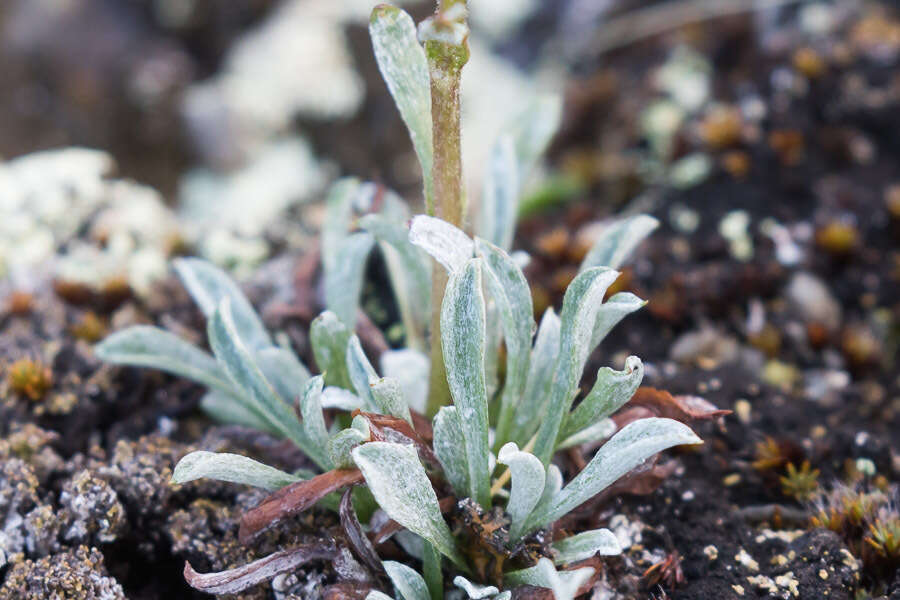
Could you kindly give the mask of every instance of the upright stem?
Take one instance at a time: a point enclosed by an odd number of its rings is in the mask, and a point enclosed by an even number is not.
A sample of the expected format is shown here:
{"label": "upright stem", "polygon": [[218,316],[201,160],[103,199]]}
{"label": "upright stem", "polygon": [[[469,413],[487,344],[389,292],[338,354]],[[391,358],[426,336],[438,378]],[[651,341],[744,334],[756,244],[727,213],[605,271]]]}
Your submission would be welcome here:
{"label": "upright stem", "polygon": [[[434,215],[458,227],[462,227],[466,208],[465,196],[463,191],[460,134],[460,100],[459,93],[461,72],[469,56],[465,18],[466,0],[439,0],[437,13],[419,30],[424,42],[429,66],[432,109],[433,141],[433,157],[432,170]],[[448,277],[441,265],[434,263],[433,272],[431,338],[431,367],[426,412],[430,418],[443,406],[449,403],[450,397],[442,351],[440,329],[440,316],[442,301]]]}

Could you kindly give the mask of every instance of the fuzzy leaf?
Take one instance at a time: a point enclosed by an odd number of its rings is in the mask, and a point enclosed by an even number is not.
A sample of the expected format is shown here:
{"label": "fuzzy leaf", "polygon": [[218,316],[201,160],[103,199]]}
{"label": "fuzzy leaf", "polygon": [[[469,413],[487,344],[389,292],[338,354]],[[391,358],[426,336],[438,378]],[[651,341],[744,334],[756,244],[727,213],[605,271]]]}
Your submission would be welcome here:
{"label": "fuzzy leaf", "polygon": [[470,581],[461,575],[457,575],[453,581],[454,585],[465,592],[470,600],[483,600],[491,597],[499,593],[498,588],[490,585],[486,586],[477,584]]}
{"label": "fuzzy leaf", "polygon": [[457,408],[453,406],[445,406],[439,410],[433,421],[433,445],[434,451],[455,494],[459,497],[465,497],[468,492],[468,469],[465,451],[465,442]]}
{"label": "fuzzy leaf", "polygon": [[425,580],[432,600],[443,600],[443,588],[442,555],[432,544],[425,542],[423,545],[423,576]]}
{"label": "fuzzy leaf", "polygon": [[371,439],[368,422],[364,417],[358,415],[353,418],[351,427],[340,431],[336,434],[327,442],[327,446],[330,458],[335,468],[342,469],[355,468],[355,463],[350,452],[355,448]]}
{"label": "fuzzy leaf", "polygon": [[270,491],[274,491],[299,480],[300,478],[244,456],[235,454],[195,451],[184,456],[175,466],[172,477],[174,483],[181,484],[203,478],[211,479],[249,485]]}
{"label": "fuzzy leaf", "polygon": [[571,563],[590,558],[598,554],[608,556],[621,554],[622,549],[615,535],[609,529],[597,529],[588,531],[562,539],[552,544],[551,549],[554,556],[554,563],[558,565]]}
{"label": "fuzzy leaf", "polygon": [[403,120],[407,127],[422,169],[425,190],[426,204],[431,207],[432,191],[432,162],[433,158],[430,77],[425,53],[418,41],[416,27],[411,17],[399,8],[387,5],[379,5],[372,11],[369,27],[376,61]]}
{"label": "fuzzy leaf", "polygon": [[412,425],[412,420],[409,407],[403,397],[399,383],[396,379],[390,378],[382,378],[370,384],[370,391],[374,402],[382,414],[394,416],[403,419]]}
{"label": "fuzzy leaf", "polygon": [[643,307],[647,302],[628,292],[620,292],[612,296],[600,307],[591,337],[591,353],[599,345],[609,332],[616,325],[626,316]]}
{"label": "fuzzy leaf", "polygon": [[345,324],[332,312],[326,311],[314,319],[310,328],[310,341],[315,359],[320,371],[324,374],[327,385],[348,389],[352,386],[347,369],[346,354],[351,332]]}
{"label": "fuzzy leaf", "polygon": [[414,447],[387,442],[370,442],[357,447],[352,452],[353,459],[363,474],[370,490],[380,506],[393,520],[432,544],[461,568],[465,569],[465,563],[458,551],[453,537],[441,514],[437,498]]}
{"label": "fuzzy leaf", "polygon": [[346,177],[338,180],[330,187],[325,201],[326,213],[321,232],[321,250],[323,267],[325,272],[333,271],[336,267],[339,252],[343,242],[346,239],[353,215],[354,202],[360,193],[361,185],[359,179],[352,177]]}
{"label": "fuzzy leaf", "polygon": [[342,322],[352,331],[355,327],[366,264],[374,243],[374,238],[370,233],[358,232],[349,235],[342,241],[338,250],[334,268],[326,271],[324,278],[326,305],[329,310],[335,313]]}
{"label": "fuzzy leaf", "polygon": [[616,424],[611,418],[604,418],[586,427],[563,438],[557,445],[557,450],[562,450],[584,444],[596,442],[607,438],[614,434],[617,428]]}
{"label": "fuzzy leaf", "polygon": [[636,421],[623,428],[601,447],[586,467],[564,488],[559,492],[551,503],[532,514],[527,530],[533,530],[553,522],[599,493],[630,471],[657,453],[674,446],[689,444],[699,444],[703,441],[687,426],[671,419],[649,418]]}
{"label": "fuzzy leaf", "polygon": [[512,137],[504,134],[496,141],[489,158],[488,170],[481,197],[479,232],[480,236],[501,248],[508,251],[512,244],[514,230],[518,215],[518,201],[520,186],[519,166]]}
{"label": "fuzzy leaf", "polygon": [[441,312],[441,339],[449,389],[460,418],[465,447],[469,486],[469,496],[487,510],[490,506],[490,486],[488,414],[484,367],[485,345],[485,304],[482,292],[482,269],[483,259],[476,258],[468,261],[464,267],[451,274],[444,296]]}
{"label": "fuzzy leaf", "polygon": [[346,362],[349,376],[355,390],[370,411],[378,412],[379,408],[373,398],[370,386],[378,380],[378,376],[362,349],[358,336],[353,335],[348,342],[346,354]]}
{"label": "fuzzy leaf", "polygon": [[511,544],[519,539],[527,518],[539,501],[543,492],[546,478],[544,466],[534,455],[524,451],[520,451],[515,443],[510,442],[502,447],[497,457],[497,461],[508,466],[511,473],[511,488],[509,500],[506,507],[506,511],[510,516],[511,523],[509,533]]}
{"label": "fuzzy leaf", "polygon": [[658,227],[660,221],[649,215],[640,214],[615,221],[607,226],[584,258],[580,267],[581,271],[600,266],[615,269],[619,268],[631,254],[638,244]]}
{"label": "fuzzy leaf", "polygon": [[411,243],[423,249],[444,267],[450,273],[462,268],[474,255],[474,242],[460,229],[440,219],[425,215],[416,215],[410,223],[409,239]]}
{"label": "fuzzy leaf", "polygon": [[539,157],[543,154],[559,127],[562,114],[562,98],[556,94],[537,96],[512,124],[511,132],[519,165],[518,170],[523,182]]}
{"label": "fuzzy leaf", "polygon": [[538,428],[540,421],[539,415],[543,413],[549,398],[549,390],[560,349],[560,319],[551,307],[546,310],[542,318],[530,356],[528,373],[522,399],[514,414],[514,427],[509,439],[525,445]]}
{"label": "fuzzy leaf", "polygon": [[621,371],[616,371],[608,367],[603,367],[598,370],[595,382],[591,390],[583,400],[570,414],[562,431],[562,437],[568,437],[597,422],[610,416],[626,403],[631,398],[642,381],[644,370],[641,360],[635,356],[630,356],[626,359],[625,368]]}
{"label": "fuzzy leaf", "polygon": [[538,436],[533,452],[546,466],[552,456],[563,419],[567,414],[575,395],[584,366],[590,352],[591,337],[606,289],[618,276],[619,272],[598,266],[583,272],[572,281],[565,294],[561,316],[560,350],[551,385],[546,415],[538,431]]}
{"label": "fuzzy leaf", "polygon": [[563,481],[562,473],[558,466],[551,463],[547,468],[544,488],[540,499],[537,506],[534,510],[537,511],[550,503],[562,487]]}
{"label": "fuzzy leaf", "polygon": [[383,564],[385,570],[401,600],[432,600],[425,581],[423,577],[413,569],[401,563],[394,561],[384,561]]}
{"label": "fuzzy leaf", "polygon": [[276,391],[285,402],[292,403],[302,398],[303,391],[310,378],[310,374],[307,368],[303,365],[292,351],[278,346],[274,346],[261,349],[254,354],[260,369]]}
{"label": "fuzzy leaf", "polygon": [[200,402],[200,406],[210,417],[219,422],[223,423],[239,425],[266,432],[281,437],[282,433],[267,420],[254,411],[242,400],[229,393],[222,392],[218,390],[212,390],[204,395]]}
{"label": "fuzzy leaf", "polygon": [[580,586],[588,581],[595,571],[592,567],[585,567],[574,570],[558,572],[551,561],[546,558],[541,558],[535,566],[522,570],[506,573],[503,581],[517,585],[530,585],[540,587],[549,588],[553,593],[555,600],[574,600]]}
{"label": "fuzzy leaf", "polygon": [[370,590],[364,600],[394,600],[392,597],[380,591],[376,590]]}
{"label": "fuzzy leaf", "polygon": [[419,350],[425,350],[425,330],[430,317],[431,273],[427,259],[421,250],[410,243],[406,224],[401,222],[394,222],[381,215],[370,214],[360,219],[360,226],[374,235],[384,258],[405,329],[407,341],[407,347]]}
{"label": "fuzzy leaf", "polygon": [[211,316],[208,323],[208,335],[213,352],[236,388],[240,390],[249,407],[263,417],[284,436],[291,440],[322,468],[327,468],[327,464],[318,463],[317,459],[318,451],[305,434],[301,425],[289,405],[279,396],[268,382],[238,335],[230,310],[230,298],[224,298],[220,307]]}
{"label": "fuzzy leaf", "polygon": [[506,252],[494,245],[481,239],[476,239],[475,245],[477,254],[483,257],[485,277],[488,289],[496,303],[502,324],[507,355],[505,384],[501,398],[501,409],[498,421],[497,436],[500,442],[505,442],[512,426],[513,414],[522,395],[526,384],[531,347],[531,340],[535,329],[533,305],[530,288],[522,271]]}
{"label": "fuzzy leaf", "polygon": [[363,400],[353,393],[346,389],[332,386],[324,388],[321,400],[322,407],[326,409],[336,409],[348,412],[365,408]]}
{"label": "fuzzy leaf", "polygon": [[429,361],[427,356],[421,352],[409,349],[385,351],[381,356],[381,371],[385,377],[390,377],[397,380],[409,407],[419,413],[425,413],[429,368]]}
{"label": "fuzzy leaf", "polygon": [[317,455],[316,463],[331,468],[330,459],[326,451],[329,437],[323,414],[321,400],[324,382],[323,377],[319,375],[310,379],[305,386],[301,396],[299,404],[302,420],[302,426],[306,437],[310,442],[310,450],[314,449]]}
{"label": "fuzzy leaf", "polygon": [[183,258],[173,261],[174,269],[187,290],[206,317],[210,318],[223,299],[229,298],[236,332],[245,345],[252,350],[274,345],[261,320],[246,297],[237,285],[224,271],[201,259]]}
{"label": "fuzzy leaf", "polygon": [[101,360],[117,364],[155,368],[189,379],[226,393],[232,393],[233,387],[213,357],[170,332],[151,326],[134,326],[114,333],[95,346],[95,353]]}

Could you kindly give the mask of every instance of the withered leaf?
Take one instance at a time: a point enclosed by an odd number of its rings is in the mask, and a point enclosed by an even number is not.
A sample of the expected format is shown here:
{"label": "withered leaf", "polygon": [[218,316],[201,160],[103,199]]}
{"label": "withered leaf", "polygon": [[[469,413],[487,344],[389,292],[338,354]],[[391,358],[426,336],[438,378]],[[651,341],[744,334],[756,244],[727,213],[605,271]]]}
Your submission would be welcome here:
{"label": "withered leaf", "polygon": [[353,507],[352,500],[352,488],[347,488],[344,493],[341,500],[339,513],[341,523],[347,538],[358,557],[375,573],[383,571],[381,562],[371,542],[364,532]]}

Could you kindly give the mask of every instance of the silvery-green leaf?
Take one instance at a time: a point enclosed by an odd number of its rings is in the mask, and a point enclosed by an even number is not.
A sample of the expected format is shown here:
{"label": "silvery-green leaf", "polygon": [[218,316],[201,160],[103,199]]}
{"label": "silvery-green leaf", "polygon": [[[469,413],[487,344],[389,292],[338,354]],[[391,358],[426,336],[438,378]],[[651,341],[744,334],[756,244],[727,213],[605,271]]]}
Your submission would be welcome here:
{"label": "silvery-green leaf", "polygon": [[495,596],[494,596],[493,600],[511,600],[512,596],[512,592],[508,590],[500,593]]}
{"label": "silvery-green leaf", "polygon": [[424,413],[426,404],[429,369],[429,359],[424,353],[407,348],[398,350],[390,350],[381,354],[381,371],[385,377],[391,377],[397,380],[409,407],[420,413]]}
{"label": "silvery-green leaf", "polygon": [[352,331],[355,327],[357,314],[365,270],[369,255],[374,244],[374,238],[371,234],[364,232],[358,232],[349,235],[341,241],[333,268],[325,271],[324,278],[326,305],[329,311],[335,313],[342,322]]}
{"label": "silvery-green leaf", "polygon": [[590,558],[598,554],[605,556],[609,556],[621,554],[622,549],[615,535],[608,529],[597,529],[588,531],[554,542],[550,548],[554,556],[554,563],[558,565],[571,563]]}
{"label": "silvery-green leaf", "polygon": [[602,232],[583,260],[579,270],[583,271],[592,267],[604,266],[614,269],[619,268],[630,255],[639,243],[643,240],[658,227],[660,221],[649,215],[640,214],[611,222]]}
{"label": "silvery-green leaf", "polygon": [[597,318],[591,338],[591,353],[599,345],[609,332],[616,325],[626,316],[645,306],[647,302],[628,292],[619,292],[609,298],[598,311]]}
{"label": "silvery-green leaf", "polygon": [[481,199],[479,226],[480,236],[503,249],[508,250],[511,246],[518,213],[518,202],[520,182],[519,166],[512,137],[504,134],[496,142],[491,153]]}
{"label": "silvery-green leaf", "polygon": [[455,541],[441,513],[437,497],[413,446],[384,442],[370,442],[354,448],[351,455],[364,476],[370,490],[380,506],[393,520],[432,544],[459,567],[466,570],[465,561],[457,550]]}
{"label": "silvery-green leaf", "polygon": [[440,219],[425,215],[416,215],[410,223],[409,238],[410,242],[424,250],[451,273],[463,267],[474,254],[474,242],[460,229]]}
{"label": "silvery-green leaf", "polygon": [[398,381],[392,378],[382,378],[370,384],[370,389],[374,403],[382,414],[394,416],[403,419],[412,424],[411,415],[407,404],[403,397],[401,388]]}
{"label": "silvery-green leaf", "polygon": [[271,384],[267,381],[239,336],[232,318],[229,298],[224,298],[219,308],[215,310],[208,322],[208,335],[211,347],[219,363],[224,369],[227,375],[246,402],[249,408],[256,412],[283,435],[292,441],[323,468],[327,468],[327,464],[320,464],[317,460],[318,451],[308,438],[290,406],[278,396]]}
{"label": "silvery-green leaf", "polygon": [[423,576],[426,582],[432,600],[443,600],[443,586],[442,561],[442,555],[432,544],[425,542],[423,545]]}
{"label": "silvery-green leaf", "polygon": [[525,525],[525,520],[537,504],[544,490],[546,476],[543,464],[533,455],[524,451],[520,451],[515,443],[511,442],[504,445],[497,456],[499,462],[508,466],[511,473],[511,485],[510,496],[506,509],[511,521],[509,532],[510,542],[514,543],[518,540]]}
{"label": "silvery-green leaf", "polygon": [[236,331],[240,338],[249,349],[256,349],[273,345],[272,341],[261,320],[246,297],[237,285],[224,271],[201,259],[189,258],[183,258],[173,261],[174,269],[185,287],[206,317],[210,318],[223,299],[229,298]]}
{"label": "silvery-green leaf", "polygon": [[378,376],[362,349],[358,336],[352,335],[348,344],[345,358],[350,379],[357,394],[364,402],[368,410],[378,412],[379,408],[372,396],[370,385],[378,380]]}
{"label": "silvery-green leaf", "polygon": [[399,530],[391,537],[402,549],[409,556],[424,562],[425,548],[427,542],[417,535],[407,530]]}
{"label": "silvery-green leaf", "polygon": [[503,325],[500,318],[498,304],[491,296],[486,297],[485,310],[486,325],[485,334],[485,380],[486,394],[489,399],[495,399],[500,383],[500,355],[503,337]]}
{"label": "silvery-green leaf", "polygon": [[365,599],[366,600],[395,600],[390,596],[377,590],[370,590]]}
{"label": "silvery-green leaf", "polygon": [[537,429],[540,422],[539,415],[543,413],[549,398],[549,390],[560,349],[560,320],[551,306],[544,313],[531,351],[528,374],[521,402],[514,414],[514,427],[509,439],[525,445]]}
{"label": "silvery-green leaf", "polygon": [[117,364],[155,368],[192,380],[229,394],[232,390],[232,386],[213,357],[170,332],[151,326],[133,326],[112,334],[95,346],[95,353],[101,360]]}
{"label": "silvery-green leaf", "polygon": [[310,374],[307,368],[303,365],[292,351],[278,346],[273,346],[258,350],[255,354],[256,361],[264,375],[279,395],[287,402],[293,402],[301,398],[305,387],[310,378]]}
{"label": "silvery-green leaf", "polygon": [[558,129],[562,113],[562,100],[560,96],[555,94],[536,97],[519,117],[513,121],[511,131],[519,164],[519,170],[523,181],[533,166],[535,162],[545,150],[554,135]]}
{"label": "silvery-green leaf", "polygon": [[557,450],[564,450],[576,446],[596,442],[608,438],[616,432],[616,424],[612,419],[604,418],[592,424],[563,438],[557,445]]}
{"label": "silvery-green leaf", "polygon": [[188,454],[179,461],[173,471],[172,482],[180,484],[204,478],[249,485],[271,491],[275,491],[285,486],[300,480],[300,478],[254,460],[237,454],[196,451]]}
{"label": "silvery-green leaf", "polygon": [[310,442],[311,448],[315,449],[318,456],[317,464],[327,464],[330,460],[326,451],[329,437],[322,410],[321,400],[324,382],[323,377],[321,375],[310,378],[300,396],[300,412],[303,420],[302,426],[306,436]]}
{"label": "silvery-green leaf", "polygon": [[513,424],[514,412],[523,394],[527,379],[532,337],[535,329],[531,291],[523,273],[506,252],[494,245],[481,239],[476,239],[475,243],[476,253],[484,259],[484,270],[487,287],[496,304],[502,326],[507,354],[505,383],[501,399],[501,407],[497,428],[498,444],[506,441]]}
{"label": "silvery-green leaf", "polygon": [[410,243],[406,224],[402,222],[394,222],[381,215],[370,214],[360,219],[360,226],[374,235],[384,258],[406,333],[407,347],[419,350],[425,350],[425,330],[430,317],[431,273],[427,259],[421,250]]}
{"label": "silvery-green leaf", "polygon": [[433,446],[435,454],[443,469],[448,482],[458,497],[465,497],[468,493],[468,468],[465,451],[465,442],[456,406],[445,406],[439,410],[433,421]]}
{"label": "silvery-green leaf", "polygon": [[620,274],[616,271],[602,267],[595,267],[580,273],[570,284],[564,297],[561,317],[560,350],[549,391],[549,398],[544,418],[538,432],[533,452],[546,466],[551,458],[563,419],[567,414],[574,398],[583,369],[591,349],[591,337],[606,289]]}
{"label": "silvery-green leaf", "polygon": [[485,303],[482,291],[482,258],[474,258],[450,275],[442,305],[440,322],[442,347],[446,369],[448,386],[459,415],[464,440],[468,470],[469,492],[467,496],[472,498],[487,510],[490,506],[490,472],[488,464],[489,448],[488,413],[484,367],[485,345]]}
{"label": "silvery-green leaf", "polygon": [[380,5],[373,10],[370,20],[369,30],[377,63],[401,116],[409,131],[412,142],[422,168],[426,202],[430,207],[432,196],[432,128],[430,79],[425,51],[419,43],[415,24],[408,14],[394,6]]}
{"label": "silvery-green leaf", "polygon": [[368,427],[368,421],[359,414],[354,419],[351,427],[340,431],[328,440],[327,445],[330,460],[332,461],[334,468],[341,469],[351,468],[355,467],[351,452],[354,448],[368,441],[371,437]]}
{"label": "silvery-green leaf", "polygon": [[529,585],[540,587],[549,588],[553,593],[555,600],[575,600],[578,588],[587,581],[594,573],[594,569],[590,567],[585,567],[573,570],[558,572],[551,561],[546,558],[541,558],[535,566],[525,569],[506,573],[503,581],[518,585]]}
{"label": "silvery-green leaf", "polygon": [[561,437],[568,437],[597,422],[611,415],[631,399],[642,380],[644,372],[643,364],[637,356],[630,356],[626,359],[625,368],[621,371],[616,371],[608,367],[603,367],[598,370],[595,382],[592,388],[582,401],[569,415],[562,430]]}
{"label": "silvery-green leaf", "polygon": [[201,398],[200,408],[216,421],[223,423],[239,425],[266,432],[278,436],[282,436],[281,432],[273,426],[263,417],[254,411],[242,400],[229,393],[215,389],[208,392]]}
{"label": "silvery-green leaf", "polygon": [[560,491],[549,505],[533,513],[529,520],[529,531],[551,523],[604,490],[621,477],[657,453],[674,446],[703,443],[690,428],[675,420],[663,418],[646,418],[628,424],[601,447],[586,467],[564,488]]}
{"label": "silvery-green leaf", "polygon": [[324,389],[321,400],[322,407],[326,409],[337,409],[348,412],[365,408],[363,400],[353,393],[343,388],[329,386]]}
{"label": "silvery-green leaf", "polygon": [[332,312],[326,311],[314,319],[310,328],[310,340],[314,356],[320,371],[324,374],[326,382],[329,386],[335,386],[349,390],[352,386],[347,369],[346,354],[351,332],[345,324]]}
{"label": "silvery-green leaf", "polygon": [[384,568],[394,587],[396,592],[401,600],[431,600],[424,578],[417,572],[413,569],[401,563],[394,561],[383,561]]}
{"label": "silvery-green leaf", "polygon": [[534,510],[536,511],[549,504],[561,489],[563,482],[563,477],[559,467],[551,463],[547,468],[544,488],[540,499],[537,506]]}
{"label": "silvery-green leaf", "polygon": [[480,585],[472,582],[459,574],[453,579],[453,584],[465,592],[470,600],[483,600],[499,593],[498,587],[488,585]]}
{"label": "silvery-green leaf", "polygon": [[360,181],[353,177],[346,177],[338,180],[330,187],[325,201],[326,213],[321,232],[321,245],[322,261],[325,272],[331,271],[335,268],[338,257],[338,253],[343,241],[348,235],[353,215],[354,200],[360,192]]}

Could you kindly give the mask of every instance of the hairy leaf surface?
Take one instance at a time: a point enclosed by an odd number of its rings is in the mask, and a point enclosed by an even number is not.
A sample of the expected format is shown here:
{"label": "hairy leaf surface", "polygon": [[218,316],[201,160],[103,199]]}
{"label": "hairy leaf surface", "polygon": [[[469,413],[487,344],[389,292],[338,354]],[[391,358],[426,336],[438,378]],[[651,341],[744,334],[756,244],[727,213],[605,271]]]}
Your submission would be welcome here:
{"label": "hairy leaf surface", "polygon": [[204,451],[195,451],[184,456],[175,466],[172,477],[173,482],[180,484],[204,478],[249,485],[270,491],[274,491],[299,480],[297,476],[287,473],[244,456],[228,453],[219,453]]}

